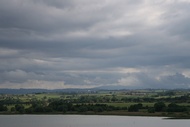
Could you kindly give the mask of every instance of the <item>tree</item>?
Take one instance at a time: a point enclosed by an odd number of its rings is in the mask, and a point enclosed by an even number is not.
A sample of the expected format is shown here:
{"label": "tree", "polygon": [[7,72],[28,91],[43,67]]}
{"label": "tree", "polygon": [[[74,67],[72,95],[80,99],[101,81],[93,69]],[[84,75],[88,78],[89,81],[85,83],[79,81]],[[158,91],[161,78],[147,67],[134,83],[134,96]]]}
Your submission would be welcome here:
{"label": "tree", "polygon": [[148,108],[148,113],[155,113],[155,108]]}
{"label": "tree", "polygon": [[164,102],[158,102],[154,104],[155,111],[158,112],[164,111],[164,109],[166,106]]}
{"label": "tree", "polygon": [[57,107],[57,111],[60,111],[66,113],[64,112],[68,111],[68,108],[66,104],[62,104],[64,105],[60,105]]}
{"label": "tree", "polygon": [[17,104],[15,106],[16,111],[18,111],[20,113],[24,113],[25,110],[23,105]]}
{"label": "tree", "polygon": [[0,105],[0,111],[7,111],[8,109],[6,106],[2,105]]}
{"label": "tree", "polygon": [[116,102],[117,100],[116,95],[112,95],[113,97],[111,99],[112,102]]}
{"label": "tree", "polygon": [[87,106],[83,105],[81,105],[78,109],[79,112],[84,112],[88,111],[88,110]]}
{"label": "tree", "polygon": [[11,110],[11,112],[15,112],[16,111],[15,107],[12,107]]}
{"label": "tree", "polygon": [[143,108],[143,106],[140,102],[139,104],[131,105],[128,109],[129,112],[138,112],[140,108],[141,110]]}
{"label": "tree", "polygon": [[168,105],[168,107],[167,111],[170,112],[183,112],[187,111],[187,108],[186,107],[180,106],[174,103],[172,103]]}

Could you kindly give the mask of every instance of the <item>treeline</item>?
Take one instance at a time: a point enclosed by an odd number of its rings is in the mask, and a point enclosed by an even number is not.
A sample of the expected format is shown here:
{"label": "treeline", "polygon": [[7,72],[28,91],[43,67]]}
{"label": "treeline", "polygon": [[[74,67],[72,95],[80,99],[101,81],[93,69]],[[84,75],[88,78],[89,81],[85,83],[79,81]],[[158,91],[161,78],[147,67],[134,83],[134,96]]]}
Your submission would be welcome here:
{"label": "treeline", "polygon": [[136,98],[131,98],[125,97],[120,100],[116,100],[118,101],[125,102],[164,102],[177,103],[181,103],[190,102],[190,98],[189,95],[183,95],[185,96],[175,97],[170,97],[170,96],[161,98],[151,97]]}
{"label": "treeline", "polygon": [[[175,112],[179,112],[183,113],[184,112],[189,113],[190,109],[190,107],[185,105],[183,106],[177,104],[184,103],[188,104],[190,101],[189,93],[179,97],[175,96],[171,96],[175,93],[169,92],[167,94],[163,94],[164,97],[159,97],[162,95],[152,96],[145,96],[141,97],[137,96],[132,97],[122,96],[117,96],[117,94],[110,94],[109,96],[105,95],[106,96],[100,95],[73,95],[67,94],[69,95],[62,94],[57,98],[50,98],[46,96],[41,96],[37,98],[35,95],[23,95],[13,96],[15,95],[9,96],[1,96],[0,101],[0,113],[21,113],[32,114],[49,113],[47,114],[54,113],[83,113],[88,112],[92,113],[107,112],[113,111],[128,112],[143,112],[147,113],[164,112],[172,113]],[[129,103],[129,106],[127,107],[110,106],[112,102],[115,106],[116,103]],[[145,105],[142,104],[147,102],[152,104],[151,106]],[[130,105],[131,103],[132,102],[137,104]],[[25,97],[24,99],[21,97]]]}
{"label": "treeline", "polygon": [[[81,95],[83,96],[74,97],[76,96],[71,97],[67,96],[67,98],[63,99],[69,101],[71,103],[118,103],[116,102],[124,103],[128,103],[132,102],[139,103],[149,102],[150,103],[161,102],[178,103],[190,103],[190,99],[189,95],[186,95],[178,97],[169,97],[171,96],[163,97],[130,97],[132,98],[126,97],[121,97],[123,98],[116,96],[118,95],[106,96],[97,96],[89,95],[91,96],[85,95]],[[28,105],[32,103],[34,103],[40,99],[35,98],[35,96],[25,101],[24,101],[18,98],[9,98],[11,97],[5,98],[0,100],[0,104],[6,105],[19,104],[24,104]],[[50,103],[52,101],[54,101],[54,99],[45,97],[40,101],[47,101],[45,102]]]}
{"label": "treeline", "polygon": [[190,102],[190,98],[189,95],[186,95],[178,97],[169,97],[171,96],[163,97],[135,97],[136,98],[123,97],[121,98],[116,95],[112,95],[114,96],[109,97],[111,96],[103,96],[97,97],[99,96],[81,96],[78,98],[73,98],[75,99],[70,98],[70,101],[74,103],[104,103],[121,102],[127,103],[130,102],[134,102],[138,103],[147,102],[164,102],[177,103],[181,103]]}
{"label": "treeline", "polygon": [[[155,103],[153,107],[143,106],[144,105],[140,103],[131,105],[128,107],[120,107],[112,106],[105,104],[101,104],[81,103],[71,103],[65,100],[59,99],[61,100],[55,100],[49,103],[45,103],[41,101],[35,102],[34,102],[29,106],[28,106],[21,104],[16,104],[10,109],[10,113],[24,113],[28,114],[53,113],[79,113],[90,112],[94,113],[101,112],[118,111],[131,112],[138,112],[142,110],[149,113],[162,112],[169,112],[167,113],[174,112],[187,112],[189,111],[189,107],[185,106],[181,106],[176,104],[177,103],[171,103],[168,105],[167,105],[163,102],[159,102]],[[8,106],[1,104],[0,105],[0,111],[3,112],[8,112]]]}
{"label": "treeline", "polygon": [[[68,103],[67,101],[63,100],[56,100],[49,103],[50,104],[40,102],[36,103],[32,103],[30,107],[26,108],[23,104],[17,104],[13,107],[11,108],[11,112],[14,113],[25,113],[29,114],[38,113],[58,113],[77,112],[75,113],[80,112],[78,113],[90,111],[95,112],[111,111],[122,110],[127,110],[127,108],[126,107],[120,108],[122,107],[109,106],[106,104],[87,104],[83,103],[79,104]],[[0,111],[8,111],[8,110],[7,106],[1,104],[0,107]]]}
{"label": "treeline", "polygon": [[189,107],[185,106],[180,106],[175,103],[170,103],[167,107],[166,104],[163,102],[159,102],[155,103],[153,107],[149,107],[147,106],[143,107],[143,105],[141,103],[132,105],[128,108],[129,113],[130,112],[137,112],[142,109],[146,109],[149,113],[162,112],[187,112]]}

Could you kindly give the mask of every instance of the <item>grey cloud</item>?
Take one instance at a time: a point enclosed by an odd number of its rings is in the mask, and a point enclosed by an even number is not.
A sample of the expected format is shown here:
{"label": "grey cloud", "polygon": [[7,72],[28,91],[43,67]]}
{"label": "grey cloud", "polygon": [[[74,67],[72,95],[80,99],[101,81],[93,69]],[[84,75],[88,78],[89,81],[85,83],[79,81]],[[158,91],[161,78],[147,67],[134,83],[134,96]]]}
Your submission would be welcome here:
{"label": "grey cloud", "polygon": [[190,78],[187,77],[180,73],[173,74],[162,76],[156,78],[155,76],[145,73],[136,73],[132,74],[129,74],[125,77],[122,78],[118,80],[118,83],[121,85],[128,86],[134,88],[156,88],[160,89],[165,88],[171,89],[182,88],[189,88],[190,86]]}
{"label": "grey cloud", "polygon": [[18,83],[26,82],[28,80],[32,78],[33,79],[34,77],[34,79],[38,77],[33,73],[28,73],[24,71],[20,70],[14,70],[16,71],[3,72],[5,73],[1,72],[1,76],[0,80],[4,82],[9,81],[9,82]]}
{"label": "grey cloud", "polygon": [[[74,0],[29,0],[17,0],[13,1],[1,0],[0,5],[0,77],[1,86],[7,82],[13,83],[9,86],[20,83],[25,84],[34,83],[36,81],[43,81],[49,85],[53,82],[69,84],[75,86],[89,86],[130,83],[132,85],[138,84],[144,87],[151,87],[155,88],[160,85],[167,84],[162,86],[168,88],[173,84],[177,86],[180,84],[185,84],[184,87],[188,87],[188,82],[190,75],[183,77],[184,70],[189,71],[190,60],[189,41],[189,22],[190,18],[188,14],[189,10],[188,6],[190,2],[178,1],[174,2],[170,1],[157,1],[157,2],[141,0],[136,1],[130,0],[91,1],[81,0],[82,1]],[[139,73],[131,73],[127,72],[126,76],[118,70],[118,68],[134,68],[140,71]],[[167,71],[169,77],[160,77],[166,70],[158,71],[154,68],[163,68],[166,66],[170,67]],[[117,70],[116,72],[108,72],[109,68]],[[176,85],[175,81],[179,78],[180,82]],[[141,68],[145,68],[149,71],[144,72]],[[177,71],[177,75],[170,75]],[[151,73],[155,72],[153,77]],[[161,79],[159,81],[156,77]],[[103,72],[96,71],[102,70]]]}
{"label": "grey cloud", "polygon": [[165,20],[166,24],[164,26],[167,31],[167,32],[171,34],[171,36],[176,36],[180,37],[180,39],[188,41],[189,39],[189,33],[190,33],[189,29],[189,25],[188,23],[190,19],[190,17],[188,13],[189,11],[189,2],[187,1],[178,1],[177,4],[171,4],[171,6],[167,8],[167,12],[164,13],[162,17]]}
{"label": "grey cloud", "polygon": [[176,73],[176,74],[163,77],[160,78],[162,79],[160,79],[163,85],[166,85],[167,87],[170,86],[174,88],[177,88],[175,87],[180,88],[189,88],[190,86],[190,78],[186,77],[182,74],[178,73]]}

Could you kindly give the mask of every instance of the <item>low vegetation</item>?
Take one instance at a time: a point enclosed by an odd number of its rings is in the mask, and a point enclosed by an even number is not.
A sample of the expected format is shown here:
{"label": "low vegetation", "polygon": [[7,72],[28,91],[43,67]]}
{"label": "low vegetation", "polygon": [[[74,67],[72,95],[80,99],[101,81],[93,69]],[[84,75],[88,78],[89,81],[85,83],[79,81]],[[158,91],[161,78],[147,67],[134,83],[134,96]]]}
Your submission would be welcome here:
{"label": "low vegetation", "polygon": [[0,113],[3,114],[95,114],[130,115],[156,116],[162,116],[184,118],[190,118],[189,110],[190,111],[190,90],[135,90],[131,91],[127,90],[120,90],[118,91],[88,91],[81,93],[76,92],[68,93],[45,93],[25,94],[21,95],[1,94],[0,97]]}

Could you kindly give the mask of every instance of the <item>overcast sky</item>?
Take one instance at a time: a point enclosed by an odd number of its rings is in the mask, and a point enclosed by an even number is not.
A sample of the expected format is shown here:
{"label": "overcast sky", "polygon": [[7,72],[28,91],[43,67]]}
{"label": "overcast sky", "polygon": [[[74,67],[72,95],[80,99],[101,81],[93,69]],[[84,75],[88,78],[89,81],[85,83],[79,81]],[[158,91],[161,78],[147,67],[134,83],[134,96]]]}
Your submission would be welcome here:
{"label": "overcast sky", "polygon": [[190,0],[99,0],[6,0],[0,0],[0,88],[45,88],[49,89],[66,88],[89,88],[103,86],[127,86],[130,88],[190,88]]}

